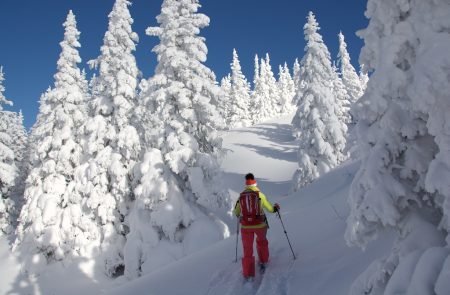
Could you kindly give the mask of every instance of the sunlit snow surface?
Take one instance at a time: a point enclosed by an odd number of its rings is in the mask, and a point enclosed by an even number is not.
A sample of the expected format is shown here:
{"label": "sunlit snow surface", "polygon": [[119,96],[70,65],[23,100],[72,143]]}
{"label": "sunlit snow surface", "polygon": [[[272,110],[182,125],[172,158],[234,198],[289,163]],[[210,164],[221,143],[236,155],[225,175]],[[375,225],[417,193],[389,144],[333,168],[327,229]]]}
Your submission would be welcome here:
{"label": "sunlit snow surface", "polygon": [[[390,246],[389,241],[383,240],[372,243],[366,251],[347,247],[344,240],[345,220],[348,214],[347,196],[350,184],[359,164],[351,163],[343,165],[294,195],[289,196],[290,180],[297,166],[297,154],[296,145],[290,131],[290,116],[247,128],[230,131],[223,135],[225,149],[229,151],[222,165],[225,173],[224,181],[229,187],[234,199],[242,188],[245,173],[254,172],[259,186],[272,202],[280,202],[283,221],[297,257],[294,261],[280,222],[274,214],[269,216],[270,229],[268,235],[271,256],[269,265],[263,277],[258,274],[253,284],[243,284],[240,262],[235,263],[236,228],[235,224],[230,225],[231,237],[223,241],[134,281],[128,282],[120,278],[114,281],[103,276],[95,267],[84,260],[65,267],[58,265],[53,266],[46,272],[37,277],[31,277],[21,273],[16,261],[7,248],[7,242],[2,238],[0,248],[0,294],[120,294],[171,295],[228,294],[233,295],[246,294],[347,295],[351,284],[367,267],[371,261],[387,252]],[[239,260],[242,254],[241,245],[239,240]]]}

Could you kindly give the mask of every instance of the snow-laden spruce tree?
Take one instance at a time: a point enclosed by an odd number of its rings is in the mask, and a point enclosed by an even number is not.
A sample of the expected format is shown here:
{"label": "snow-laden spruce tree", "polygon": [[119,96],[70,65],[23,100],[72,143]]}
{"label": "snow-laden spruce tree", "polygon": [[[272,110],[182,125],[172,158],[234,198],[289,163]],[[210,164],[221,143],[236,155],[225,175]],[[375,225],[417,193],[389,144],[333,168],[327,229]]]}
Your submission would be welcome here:
{"label": "snow-laden spruce tree", "polygon": [[265,85],[265,92],[267,96],[268,101],[267,105],[268,107],[267,112],[268,118],[272,118],[276,117],[280,114],[281,108],[280,96],[279,89],[277,86],[277,81],[271,67],[269,54],[267,52],[265,59],[261,61],[261,68],[264,68],[264,71],[261,71],[261,75],[265,75],[261,78]]}
{"label": "snow-laden spruce tree", "polygon": [[6,98],[4,95],[5,87],[3,84],[3,83],[5,80],[3,69],[2,65],[0,68],[0,102],[1,110],[3,110],[3,105],[12,105],[12,102],[7,99]]}
{"label": "snow-laden spruce tree", "polygon": [[347,50],[347,45],[344,36],[341,31],[338,35],[339,41],[339,50],[337,62],[340,70],[341,74],[342,81],[346,87],[350,98],[350,102],[353,104],[362,96],[363,92],[361,85],[361,82],[357,73],[355,69],[351,63],[350,56]]}
{"label": "snow-laden spruce tree", "polygon": [[[270,63],[270,58],[268,54],[266,54],[266,59],[261,58],[260,62],[257,61],[257,56],[255,59],[255,75],[254,88],[252,102],[253,108],[254,108],[252,117],[259,118],[258,121],[259,122],[272,118],[278,115],[279,109],[279,105],[277,100],[279,95],[278,90],[277,83],[271,68]],[[259,73],[257,76],[256,71],[259,68]],[[253,120],[256,122],[256,119]]]}
{"label": "snow-laden spruce tree", "polygon": [[[349,108],[348,115],[344,120],[348,125],[349,129],[347,137],[347,147],[352,157],[355,158],[359,157],[358,154],[358,150],[356,141],[356,137],[354,126],[358,120],[358,113],[353,107],[355,106],[355,102],[363,95],[366,85],[362,85],[363,81],[361,81],[362,76],[359,76],[351,63],[350,56],[347,50],[347,45],[344,36],[341,31],[338,35],[339,45],[339,50],[337,58],[337,62],[339,69],[339,76],[346,89],[348,102],[344,102],[344,107],[345,109]],[[336,85],[337,97],[341,93],[343,99],[344,90],[339,90],[341,85],[338,80]]]}
{"label": "snow-laden spruce tree", "polygon": [[[228,130],[229,128],[226,124],[222,124],[227,120],[229,114],[230,92],[227,90],[223,88],[221,83],[217,83],[219,91],[220,92],[216,94],[215,98],[211,102],[216,108],[220,116],[216,118],[218,126],[222,126],[223,130]],[[226,83],[228,83],[225,81],[220,81]],[[231,83],[230,81],[230,85],[231,87]],[[228,85],[224,87],[226,88]]]}
{"label": "snow-laden spruce tree", "polygon": [[228,192],[222,188],[218,158],[222,152],[222,142],[216,130],[223,128],[217,119],[219,115],[215,106],[211,103],[219,91],[213,72],[203,64],[207,58],[207,49],[204,38],[199,36],[200,30],[209,25],[209,17],[198,12],[200,5],[197,0],[164,0],[160,15],[156,18],[159,26],[149,28],[146,34],[158,37],[161,42],[152,50],[157,54],[158,64],[154,76],[147,81],[148,87],[141,95],[142,104],[138,113],[144,134],[145,153],[135,173],[140,182],[134,192],[136,198],[133,209],[127,219],[130,228],[125,249],[125,274],[132,278],[154,270],[222,239],[229,233],[227,228],[214,213],[218,213],[221,218],[230,207]]}
{"label": "snow-laden spruce tree", "polygon": [[26,178],[28,174],[29,170],[28,134],[23,124],[23,116],[21,111],[17,112],[7,111],[0,111],[1,115],[1,120],[6,123],[6,132],[11,139],[9,147],[10,147],[14,154],[14,162],[17,169],[17,174],[13,184],[8,193],[8,201],[12,210],[9,215],[11,219],[12,228],[16,228],[17,224],[17,218],[23,204],[23,198]]}
{"label": "snow-laden spruce tree", "polygon": [[78,175],[78,188],[88,199],[87,205],[94,214],[95,221],[100,230],[99,240],[104,269],[107,275],[113,276],[118,275],[122,272],[124,267],[123,252],[127,230],[123,223],[128,213],[132,196],[132,170],[140,153],[140,140],[137,130],[131,123],[131,119],[137,105],[137,98],[138,70],[133,52],[135,51],[138,36],[132,29],[133,20],[129,11],[130,2],[126,0],[116,0],[109,18],[108,30],[105,34],[100,56],[90,63],[98,69],[98,74],[93,83],[91,110],[91,117],[84,127],[86,139],[85,148],[87,161],[80,169]]}
{"label": "snow-laden spruce tree", "polygon": [[293,103],[293,99],[295,95],[295,85],[286,62],[283,66],[279,65],[279,79],[277,83],[278,87],[280,107],[280,114],[289,114],[295,110],[295,106]]}
{"label": "snow-laden spruce tree", "polygon": [[335,77],[332,67],[330,54],[319,33],[319,26],[313,13],[310,12],[304,27],[305,40],[307,41],[306,52],[301,62],[301,80],[305,82],[305,88],[297,94],[298,108],[292,122],[293,126],[293,135],[300,140],[298,155],[299,167],[293,177],[293,187],[294,191],[311,182],[319,176],[335,167],[345,159],[344,150],[346,142],[345,138],[346,126],[338,118],[336,114],[337,103],[333,91],[333,84]]}
{"label": "snow-laden spruce tree", "polygon": [[5,88],[3,85],[4,77],[3,68],[0,66],[0,236],[2,233],[9,234],[13,229],[13,221],[15,213],[15,203],[13,198],[11,198],[11,190],[14,185],[18,172],[15,160],[14,150],[11,148],[13,141],[9,133],[8,125],[9,118],[3,109],[3,105],[12,105],[12,102],[7,99],[4,95]]}
{"label": "snow-laden spruce tree", "polygon": [[362,93],[363,94],[367,88],[367,85],[369,80],[369,76],[367,72],[364,68],[365,68],[363,64],[360,69],[359,76],[360,83],[361,87]]}
{"label": "snow-laden spruce tree", "polygon": [[16,165],[18,166],[19,170],[22,170],[19,166],[23,165],[27,157],[27,153],[28,133],[24,125],[24,119],[22,111],[17,112],[5,112],[8,118],[8,129],[7,131],[12,139],[12,143],[11,148],[14,152]]}
{"label": "snow-laden spruce tree", "polygon": [[298,99],[302,97],[303,96],[302,92],[303,90],[306,86],[306,80],[302,79],[302,75],[303,70],[297,58],[296,59],[293,68],[293,78],[295,86],[295,95],[293,99],[293,103],[296,107],[299,104]]}
{"label": "snow-laden spruce tree", "polygon": [[297,91],[299,87],[300,77],[300,70],[301,72],[300,64],[298,60],[298,58],[296,58],[293,67],[293,73],[292,77],[295,85],[295,90]]}
{"label": "snow-laden spruce tree", "polygon": [[351,186],[349,201],[351,208],[345,239],[351,244],[364,247],[372,240],[382,236],[387,232],[396,234],[390,254],[376,261],[356,280],[350,294],[399,294],[418,295],[428,294],[443,295],[450,294],[449,276],[450,272],[450,188],[449,184],[450,166],[450,74],[450,24],[449,20],[450,6],[447,0],[419,0],[405,1],[369,0],[366,13],[370,20],[368,28],[360,33],[366,43],[361,54],[360,62],[373,72],[364,95],[356,105],[360,120],[357,125],[362,164]]}
{"label": "snow-laden spruce tree", "polygon": [[224,96],[223,100],[223,104],[220,106],[218,106],[219,111],[222,110],[222,116],[224,120],[224,122],[228,122],[229,120],[229,112],[231,96],[232,85],[231,82],[231,76],[229,73],[228,75],[222,78],[220,84],[220,86]]}
{"label": "snow-laden spruce tree", "polygon": [[333,72],[334,76],[333,85],[333,93],[335,97],[336,101],[336,109],[335,107],[336,114],[340,122],[344,124],[349,124],[351,121],[350,109],[351,107],[350,96],[348,93],[347,88],[342,81],[341,74],[338,70],[334,64],[333,67]]}
{"label": "snow-laden spruce tree", "polygon": [[251,124],[251,120],[249,112],[250,94],[250,85],[242,71],[238,55],[235,48],[233,51],[233,59],[231,65],[231,91],[229,109],[228,123],[231,128],[242,127],[247,126]]}
{"label": "snow-laden spruce tree", "polygon": [[32,141],[30,155],[31,169],[27,179],[24,196],[25,200],[19,219],[15,249],[21,253],[27,269],[31,271],[39,271],[41,266],[54,261],[59,261],[68,257],[82,255],[95,230],[85,209],[86,201],[80,194],[74,193],[75,179],[75,170],[81,163],[83,149],[81,145],[81,127],[87,117],[86,103],[82,86],[86,84],[78,67],[81,60],[78,51],[80,34],[77,29],[75,15],[70,11],[64,24],[65,29],[64,39],[60,44],[62,50],[57,63],[57,72],[54,76],[54,86],[41,97],[40,108],[37,121],[32,130]]}
{"label": "snow-laden spruce tree", "polygon": [[263,84],[263,81],[261,77],[261,72],[260,61],[258,55],[255,55],[254,66],[253,90],[251,96],[251,105],[249,110],[253,124],[259,123],[265,119],[265,113],[268,108],[266,99],[264,99],[265,95],[265,88]]}

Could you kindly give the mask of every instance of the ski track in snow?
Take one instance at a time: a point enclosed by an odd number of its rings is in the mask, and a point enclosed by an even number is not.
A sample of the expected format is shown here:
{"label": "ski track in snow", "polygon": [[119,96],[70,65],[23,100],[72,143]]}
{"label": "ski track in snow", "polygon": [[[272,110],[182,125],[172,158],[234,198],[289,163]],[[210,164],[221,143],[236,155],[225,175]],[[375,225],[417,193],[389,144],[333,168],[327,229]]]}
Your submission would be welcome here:
{"label": "ski track in snow", "polygon": [[[211,278],[208,289],[205,295],[271,295],[275,294],[282,295],[289,295],[288,282],[291,276],[291,272],[294,266],[299,260],[295,260],[291,257],[291,262],[286,262],[285,259],[275,259],[268,264],[264,274],[260,274],[257,270],[254,282],[245,282],[241,273],[241,268],[240,259],[235,263],[230,264],[229,266],[216,272]],[[283,249],[277,249],[279,250],[272,254],[273,257],[283,257],[284,253]]]}
{"label": "ski track in snow", "polygon": [[[284,264],[272,262],[268,267],[263,277],[262,282],[259,287],[255,295],[268,295],[272,294],[285,295],[289,294],[288,286],[288,282],[291,275],[291,271],[293,267],[297,260],[294,260],[289,263]],[[278,250],[274,256],[279,257],[283,254],[281,250]]]}
{"label": "ski track in snow", "polygon": [[[233,130],[226,134],[225,147],[229,152],[222,166],[224,170],[228,175],[226,182],[230,184],[232,188],[231,193],[237,194],[243,187],[243,175],[253,170],[260,186],[269,197],[272,203],[277,202],[276,198],[270,196],[279,196],[286,195],[289,189],[290,178],[297,166],[296,159],[296,147],[293,143],[294,139],[291,134],[290,124],[291,116],[287,116],[272,122],[267,122],[252,127]],[[212,277],[206,295],[253,295],[288,294],[287,284],[293,264],[277,260],[271,261],[262,276],[257,269],[255,279],[252,283],[244,282],[242,275],[241,263],[239,257],[238,262],[218,271]],[[275,257],[284,255],[283,249],[279,249],[271,255]],[[279,168],[280,161],[284,162],[281,170],[274,168]],[[246,142],[242,142],[242,134],[245,134]],[[235,175],[237,171],[242,171],[242,175]]]}

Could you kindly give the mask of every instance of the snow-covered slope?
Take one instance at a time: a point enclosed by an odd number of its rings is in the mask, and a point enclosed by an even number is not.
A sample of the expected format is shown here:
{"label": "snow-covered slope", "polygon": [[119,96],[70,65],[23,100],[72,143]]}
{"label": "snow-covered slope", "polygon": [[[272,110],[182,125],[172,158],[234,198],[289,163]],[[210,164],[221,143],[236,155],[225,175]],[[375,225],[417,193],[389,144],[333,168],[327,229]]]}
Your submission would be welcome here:
{"label": "snow-covered slope", "polygon": [[[240,262],[234,264],[236,235],[208,249],[169,266],[157,272],[141,278],[110,292],[110,294],[181,294],[185,295],[210,294],[218,295],[223,294],[237,295],[244,294],[347,295],[351,284],[375,257],[388,250],[389,241],[375,242],[364,252],[346,247],[343,236],[348,207],[346,202],[349,186],[358,167],[358,163],[350,163],[335,170],[294,195],[287,196],[292,175],[296,168],[296,146],[290,134],[289,117],[276,121],[258,125],[254,127],[231,132],[224,137],[226,147],[231,150],[223,164],[226,175],[226,180],[235,196],[242,188],[243,174],[252,171],[258,179],[259,186],[268,196],[271,201],[280,203],[283,221],[297,257],[294,261],[285,235],[280,222],[275,215],[269,217],[270,228],[268,236],[270,245],[271,257],[269,266],[263,277],[258,276],[252,286],[243,285]],[[239,240],[239,259],[242,252]]]}
{"label": "snow-covered slope", "polygon": [[[270,229],[268,236],[271,255],[270,264],[263,278],[258,275],[252,286],[242,284],[240,260],[234,262],[235,257],[236,235],[155,272],[134,281],[117,286],[123,279],[114,282],[99,275],[94,266],[81,263],[66,268],[55,266],[42,276],[31,278],[19,273],[19,269],[9,253],[1,245],[0,294],[122,294],[171,295],[228,294],[233,295],[246,294],[347,295],[350,285],[374,258],[387,251],[390,245],[389,241],[383,240],[372,243],[366,251],[347,247],[344,240],[345,220],[348,214],[347,196],[350,184],[360,163],[348,163],[329,173],[294,195],[288,195],[292,175],[297,167],[297,145],[291,135],[290,126],[290,116],[248,128],[231,131],[223,135],[225,146],[229,151],[222,165],[225,172],[224,182],[228,185],[234,198],[242,188],[244,173],[253,172],[257,178],[259,186],[266,194],[270,201],[280,203],[283,221],[297,257],[294,262],[285,234],[276,215],[269,216]],[[231,232],[236,232],[236,224],[231,224]],[[239,260],[242,254],[241,244],[239,239]]]}

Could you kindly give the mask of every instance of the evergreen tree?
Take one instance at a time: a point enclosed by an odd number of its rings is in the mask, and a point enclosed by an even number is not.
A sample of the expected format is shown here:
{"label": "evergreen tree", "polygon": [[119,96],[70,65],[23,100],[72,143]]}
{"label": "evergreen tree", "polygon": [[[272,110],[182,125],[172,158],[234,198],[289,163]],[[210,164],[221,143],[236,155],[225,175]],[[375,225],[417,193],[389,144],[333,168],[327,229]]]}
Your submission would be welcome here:
{"label": "evergreen tree", "polygon": [[14,154],[14,162],[17,169],[17,176],[15,179],[14,183],[9,192],[9,196],[10,204],[14,204],[13,209],[10,213],[11,221],[11,226],[16,229],[17,225],[17,218],[23,205],[23,200],[26,178],[29,172],[29,161],[28,138],[28,134],[23,124],[23,116],[21,110],[19,113],[7,111],[2,111],[3,118],[6,119],[6,132],[11,139],[11,143],[10,147]]}
{"label": "evergreen tree", "polygon": [[15,161],[15,156],[14,151],[11,147],[13,141],[9,133],[7,113],[3,109],[3,105],[12,105],[12,102],[6,99],[4,95],[5,88],[3,85],[4,77],[3,68],[0,66],[0,235],[2,232],[7,234],[11,233],[13,227],[12,223],[14,214],[15,206],[14,200],[11,197],[11,190],[14,184],[18,171]]}
{"label": "evergreen tree", "polygon": [[300,64],[298,60],[298,58],[296,58],[293,67],[293,78],[295,85],[295,89],[297,92],[299,88],[300,78],[300,70],[301,72]]}
{"label": "evergreen tree", "polygon": [[342,81],[346,87],[352,104],[358,100],[362,96],[363,92],[360,80],[350,60],[350,56],[347,50],[347,45],[344,38],[344,36],[341,31],[338,36],[339,38],[339,45],[338,64],[341,73]]}
{"label": "evergreen tree", "polygon": [[80,165],[82,158],[82,151],[80,130],[87,117],[85,98],[83,94],[83,86],[85,82],[78,66],[81,61],[78,51],[80,34],[76,27],[75,15],[70,11],[64,24],[65,31],[64,40],[60,43],[62,50],[57,65],[57,72],[54,76],[54,87],[50,89],[41,97],[40,108],[37,121],[32,130],[32,149],[30,154],[31,170],[27,180],[24,196],[25,202],[20,215],[20,223],[18,227],[16,245],[25,256],[25,264],[28,269],[39,271],[39,267],[49,262],[63,260],[66,256],[81,255],[89,243],[93,229],[89,217],[83,209],[87,201],[74,191],[75,181],[75,170]]}
{"label": "evergreen tree", "polygon": [[264,99],[265,95],[264,91],[265,91],[261,74],[260,61],[258,55],[255,55],[254,68],[255,72],[253,81],[254,87],[251,97],[252,104],[250,110],[250,112],[253,124],[259,123],[265,119],[265,113],[267,108],[266,104],[266,100]]}
{"label": "evergreen tree", "polygon": [[123,251],[127,229],[124,224],[132,199],[132,171],[140,152],[140,140],[137,130],[131,123],[131,119],[137,105],[136,91],[139,73],[133,53],[136,48],[138,36],[132,29],[133,20],[127,7],[132,4],[127,0],[116,0],[109,18],[108,30],[105,34],[100,56],[89,64],[98,68],[99,72],[92,84],[93,88],[92,93],[91,118],[84,127],[86,138],[85,150],[88,161],[81,167],[79,183],[79,188],[88,199],[88,206],[95,216],[95,220],[100,230],[99,240],[106,274],[112,276],[120,275],[124,268]]}
{"label": "evergreen tree", "polygon": [[261,59],[259,69],[259,78],[255,86],[254,92],[256,104],[256,108],[259,112],[260,122],[274,117],[277,113],[277,108],[274,101],[274,94],[276,90],[271,89],[271,87],[277,88],[276,81],[272,72],[270,64],[270,59],[267,53],[266,59]]}
{"label": "evergreen tree", "polygon": [[229,112],[231,96],[232,85],[231,82],[231,76],[229,73],[227,76],[223,77],[220,84],[224,96],[223,102],[224,102],[222,106],[221,106],[223,117],[225,122],[229,122]]}
{"label": "evergreen tree", "polygon": [[[8,112],[7,114],[9,118],[8,128],[8,132],[11,138],[13,139],[11,147],[14,152],[15,157],[15,161],[18,167],[21,167],[23,163],[27,157],[27,149],[26,149],[28,141],[28,133],[24,125],[24,120],[23,115],[21,110],[19,113],[13,112]],[[21,168],[18,169],[21,170]]]}
{"label": "evergreen tree", "polygon": [[280,97],[280,114],[285,114],[289,113],[293,111],[295,107],[293,104],[293,99],[295,95],[295,87],[294,82],[290,74],[289,69],[285,62],[284,66],[279,65],[279,75],[278,86]]}
{"label": "evergreen tree", "polygon": [[135,173],[140,182],[135,190],[136,201],[128,219],[130,228],[125,249],[125,272],[128,277],[135,277],[166,264],[169,259],[175,261],[183,256],[199,250],[198,245],[194,240],[200,236],[205,240],[204,247],[223,238],[226,231],[225,225],[213,215],[217,211],[222,213],[230,207],[228,192],[222,188],[218,157],[222,152],[221,141],[216,130],[223,128],[217,119],[220,115],[212,102],[218,90],[213,72],[203,64],[207,57],[207,49],[204,38],[199,36],[200,30],[209,25],[209,17],[198,12],[200,5],[197,0],[164,0],[161,13],[157,18],[160,27],[150,27],[146,34],[160,38],[160,43],[152,50],[157,54],[158,62],[154,77],[148,79],[148,86],[141,96],[142,105],[138,112],[142,126],[144,142],[146,148],[145,153]]}
{"label": "evergreen tree", "polygon": [[267,52],[265,60],[261,61],[264,65],[265,71],[265,78],[263,78],[265,85],[268,102],[268,107],[269,107],[267,111],[269,114],[268,118],[274,118],[279,114],[281,110],[281,106],[279,89],[277,86],[277,81],[272,70],[270,63],[270,57]]}
{"label": "evergreen tree", "polygon": [[336,101],[336,106],[335,111],[338,118],[340,122],[344,124],[348,124],[351,122],[350,109],[351,106],[350,97],[344,84],[342,80],[339,72],[335,65],[333,65],[333,72],[334,76],[333,85],[333,93],[335,97]]}
{"label": "evergreen tree", "polygon": [[302,72],[301,78],[305,83],[305,88],[297,94],[298,108],[292,122],[293,126],[294,136],[300,139],[300,143],[298,155],[299,167],[293,178],[293,187],[294,191],[311,182],[320,175],[335,167],[345,159],[343,152],[345,145],[345,127],[336,116],[336,100],[333,94],[333,82],[335,77],[331,64],[330,54],[319,33],[319,26],[312,12],[309,12],[308,21],[304,27],[305,39],[307,43],[305,49],[306,53],[301,62]]}
{"label": "evergreen tree", "polygon": [[364,66],[362,65],[359,73],[359,77],[362,93],[364,93],[367,88],[368,80],[369,82],[369,77],[368,73],[364,70]]}
{"label": "evergreen tree", "polygon": [[251,119],[249,113],[250,91],[250,86],[246,78],[242,72],[240,62],[236,51],[234,48],[233,53],[233,60],[231,64],[231,98],[229,112],[229,122],[230,127],[244,127],[250,125]]}
{"label": "evergreen tree", "polygon": [[301,77],[302,75],[303,70],[300,65],[300,64],[296,58],[293,68],[293,78],[295,85],[295,95],[293,101],[293,103],[296,107],[299,103],[297,99],[302,97],[304,95],[301,93],[306,86],[305,85],[306,81]]}
{"label": "evergreen tree", "polygon": [[447,1],[417,0],[401,3],[395,1],[369,0],[366,14],[370,19],[368,27],[360,33],[366,42],[359,59],[372,73],[367,90],[356,106],[359,119],[357,125],[360,151],[362,158],[361,166],[351,186],[349,200],[351,207],[346,234],[347,243],[364,247],[373,239],[394,234],[395,238],[392,248],[388,255],[377,260],[359,277],[352,287],[351,294],[429,294],[444,295],[450,293],[448,277],[450,270],[449,240],[450,226],[450,188],[448,178],[450,171],[450,120],[448,113],[450,106],[450,62],[448,51],[450,41],[448,16],[450,9]]}
{"label": "evergreen tree", "polygon": [[3,67],[0,67],[0,102],[1,110],[3,110],[3,106],[1,105],[12,105],[12,102],[6,99],[6,98],[4,95],[5,88],[3,84],[4,79],[5,80],[4,76]]}

